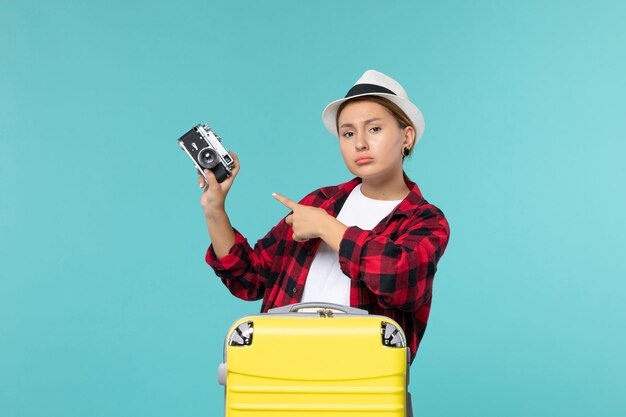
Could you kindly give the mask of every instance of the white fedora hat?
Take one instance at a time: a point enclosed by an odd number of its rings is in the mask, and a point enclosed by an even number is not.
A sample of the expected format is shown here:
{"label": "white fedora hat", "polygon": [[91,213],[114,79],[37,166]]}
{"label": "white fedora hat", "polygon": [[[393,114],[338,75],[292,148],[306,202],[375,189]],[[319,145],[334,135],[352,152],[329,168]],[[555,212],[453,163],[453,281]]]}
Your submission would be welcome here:
{"label": "white fedora hat", "polygon": [[371,95],[383,97],[394,103],[403,110],[412,122],[416,131],[415,145],[419,140],[424,132],[425,124],[424,119],[421,111],[410,100],[405,90],[397,81],[386,75],[378,71],[372,70],[367,70],[357,81],[344,98],[331,102],[324,110],[322,114],[323,122],[328,131],[336,137],[338,137],[336,121],[337,110],[342,103],[353,98],[358,97]]}

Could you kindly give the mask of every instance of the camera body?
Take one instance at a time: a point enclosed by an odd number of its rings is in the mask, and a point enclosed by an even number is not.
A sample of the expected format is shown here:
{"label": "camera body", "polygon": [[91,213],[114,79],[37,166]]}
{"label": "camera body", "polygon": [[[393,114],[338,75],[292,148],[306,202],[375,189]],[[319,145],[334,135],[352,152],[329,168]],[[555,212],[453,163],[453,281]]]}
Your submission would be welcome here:
{"label": "camera body", "polygon": [[206,124],[204,125],[197,125],[177,140],[180,146],[187,154],[191,159],[199,173],[205,178],[205,183],[209,183],[203,169],[209,169],[214,173],[218,182],[222,182],[230,175],[234,165],[234,161],[221,143],[221,138]]}

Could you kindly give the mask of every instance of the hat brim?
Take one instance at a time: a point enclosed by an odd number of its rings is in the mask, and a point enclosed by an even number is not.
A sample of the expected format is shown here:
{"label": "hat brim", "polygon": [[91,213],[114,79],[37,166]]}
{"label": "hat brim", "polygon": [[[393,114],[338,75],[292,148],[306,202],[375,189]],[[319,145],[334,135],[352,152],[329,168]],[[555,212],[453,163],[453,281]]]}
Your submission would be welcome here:
{"label": "hat brim", "polygon": [[380,96],[392,102],[402,109],[413,123],[416,133],[415,144],[417,143],[423,134],[425,127],[425,122],[422,112],[411,102],[393,94],[381,93],[365,93],[344,98],[331,102],[323,111],[322,115],[323,123],[327,130],[337,138],[338,134],[336,120],[337,111],[343,102],[359,97],[368,96]]}

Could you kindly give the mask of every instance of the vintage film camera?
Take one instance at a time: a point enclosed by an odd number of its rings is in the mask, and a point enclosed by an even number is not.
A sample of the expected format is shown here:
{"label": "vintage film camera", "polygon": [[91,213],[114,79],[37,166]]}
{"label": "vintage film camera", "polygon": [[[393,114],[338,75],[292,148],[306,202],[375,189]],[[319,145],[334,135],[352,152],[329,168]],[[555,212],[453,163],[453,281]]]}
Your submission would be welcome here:
{"label": "vintage film camera", "polygon": [[235,163],[232,158],[221,143],[221,138],[206,124],[204,125],[197,125],[181,137],[178,140],[180,147],[189,155],[198,171],[205,179],[205,184],[209,184],[203,169],[210,169],[215,175],[218,182],[222,182],[230,175]]}

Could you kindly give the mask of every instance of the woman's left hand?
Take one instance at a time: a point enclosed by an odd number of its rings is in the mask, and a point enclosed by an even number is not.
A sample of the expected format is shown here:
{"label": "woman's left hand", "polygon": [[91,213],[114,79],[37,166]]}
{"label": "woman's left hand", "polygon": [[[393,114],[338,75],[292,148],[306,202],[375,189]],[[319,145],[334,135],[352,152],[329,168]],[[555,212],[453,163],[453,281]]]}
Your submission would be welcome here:
{"label": "woman's left hand", "polygon": [[300,242],[306,241],[310,239],[321,237],[322,232],[325,222],[331,217],[324,209],[302,205],[295,202],[277,193],[273,193],[272,196],[293,212],[285,218],[285,222],[292,227],[294,240]]}

